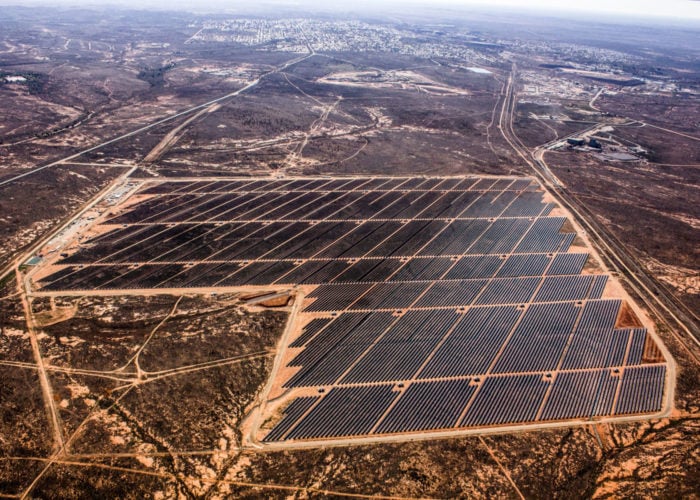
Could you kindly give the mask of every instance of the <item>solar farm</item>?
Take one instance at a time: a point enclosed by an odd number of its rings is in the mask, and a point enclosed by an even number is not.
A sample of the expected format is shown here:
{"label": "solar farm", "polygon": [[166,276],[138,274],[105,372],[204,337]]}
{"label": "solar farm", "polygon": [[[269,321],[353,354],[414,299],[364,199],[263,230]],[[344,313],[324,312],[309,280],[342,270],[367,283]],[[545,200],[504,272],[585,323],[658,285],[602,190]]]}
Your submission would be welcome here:
{"label": "solar farm", "polygon": [[266,445],[415,433],[457,432],[509,426],[642,416],[662,413],[669,398],[668,365],[656,339],[641,323],[620,321],[630,316],[629,299],[603,268],[588,266],[593,256],[565,214],[533,179],[520,177],[356,177],[145,181],[131,197],[97,221],[73,248],[36,277],[38,293],[68,293],[129,290],[191,290],[289,291],[299,302],[268,396],[266,426],[257,433]]}

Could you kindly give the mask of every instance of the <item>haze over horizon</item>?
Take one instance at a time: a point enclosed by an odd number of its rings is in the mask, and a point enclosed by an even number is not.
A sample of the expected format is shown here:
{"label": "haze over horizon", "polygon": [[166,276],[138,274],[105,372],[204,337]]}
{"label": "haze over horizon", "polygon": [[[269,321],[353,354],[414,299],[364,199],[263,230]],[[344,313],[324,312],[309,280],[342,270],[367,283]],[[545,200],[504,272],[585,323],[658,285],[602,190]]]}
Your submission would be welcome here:
{"label": "haze over horizon", "polygon": [[153,9],[185,9],[197,11],[207,11],[222,10],[226,11],[247,10],[258,7],[262,9],[278,6],[283,8],[318,9],[326,12],[331,11],[374,12],[408,6],[415,8],[440,8],[461,9],[461,8],[530,10],[555,14],[575,14],[584,13],[588,16],[607,15],[630,17],[673,18],[691,21],[700,20],[700,0],[668,0],[661,2],[654,0],[592,0],[572,5],[565,5],[557,0],[529,0],[525,2],[514,0],[376,0],[371,2],[366,0],[342,1],[329,3],[316,0],[273,0],[257,2],[222,0],[209,1],[205,6],[194,0],[174,0],[170,1],[156,0],[113,0],[106,2],[91,0],[57,0],[50,2],[43,0],[0,0],[0,5],[18,5],[87,6],[92,7],[103,6],[117,6]]}

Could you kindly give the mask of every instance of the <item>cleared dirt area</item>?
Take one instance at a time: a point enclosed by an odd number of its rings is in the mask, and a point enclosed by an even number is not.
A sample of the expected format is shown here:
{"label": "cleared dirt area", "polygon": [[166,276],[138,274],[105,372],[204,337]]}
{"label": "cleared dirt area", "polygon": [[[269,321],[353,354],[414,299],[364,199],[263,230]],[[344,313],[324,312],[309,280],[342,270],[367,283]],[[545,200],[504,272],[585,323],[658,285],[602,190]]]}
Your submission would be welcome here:
{"label": "cleared dirt area", "polygon": [[[471,15],[464,19],[432,11],[418,20],[397,12],[383,20],[225,15],[121,10],[6,8],[0,21],[0,104],[13,112],[0,123],[0,227],[7,228],[0,253],[0,402],[0,495],[45,498],[324,498],[381,496],[395,498],[524,498],[695,497],[698,490],[699,352],[685,323],[669,321],[662,309],[677,294],[691,311],[698,291],[695,199],[698,50],[693,29],[518,17]],[[668,367],[665,396],[674,400],[662,417],[633,407],[622,422],[604,417],[553,421],[539,405],[534,425],[474,427],[480,434],[395,432],[387,417],[403,404],[421,419],[450,412],[449,397],[421,399],[423,388],[448,387],[479,400],[495,380],[513,380],[516,374],[499,365],[533,309],[559,304],[580,313],[565,351],[592,353],[614,338],[616,363],[570,370],[566,356],[553,356],[561,366],[521,367],[517,374],[554,401],[565,380],[568,374],[602,373],[615,382],[615,411],[638,373]],[[551,191],[535,204],[557,201],[567,207],[521,217],[415,217],[418,210],[461,205],[458,196],[475,196],[474,207],[498,207],[515,189],[443,189],[423,177],[424,189],[404,185],[397,176],[449,175],[541,176]],[[469,352],[447,368],[475,363],[479,345],[450,345],[467,315],[491,309],[519,316],[491,369],[442,376],[383,375],[433,347],[434,356]],[[357,421],[382,397],[395,398],[366,438],[312,437],[315,425],[294,422],[273,441],[262,441],[292,412],[307,418],[338,392],[358,389],[377,395],[359,409],[343,407],[325,428],[351,416]],[[437,243],[473,233],[466,224],[497,224],[551,223],[545,240],[566,244],[544,252],[436,250]],[[605,314],[610,327],[586,345],[577,345],[584,309],[622,299],[619,309]],[[341,322],[361,316],[371,335],[342,342],[318,342]],[[374,356],[392,331],[409,320],[423,321],[410,342],[392,342],[389,357]],[[552,140],[579,136],[602,141],[602,155],[591,144],[541,153]],[[538,281],[530,297],[491,304],[498,283],[517,284],[524,295]],[[404,215],[351,214],[363,200],[407,210]],[[550,359],[543,346],[558,345],[556,338],[527,342],[537,351],[518,360]],[[289,214],[295,203],[335,213],[309,218]],[[329,361],[353,364],[328,383],[321,376]],[[509,390],[499,415],[514,414],[522,387]],[[525,254],[536,274],[506,276]],[[562,255],[574,262],[572,274],[548,273],[551,269]],[[310,191],[278,188],[319,175]],[[646,401],[656,384],[639,384],[634,402]],[[242,191],[240,184],[263,179],[279,183]],[[493,232],[471,243],[483,246],[505,240]],[[131,196],[145,179],[155,180],[153,192]],[[344,349],[313,361],[323,343]],[[613,250],[599,234],[601,227],[622,246]],[[375,176],[374,187],[356,185],[358,175]],[[181,192],[167,194],[162,178],[172,179]],[[375,381],[359,381],[370,359]],[[485,278],[463,272],[499,266]],[[104,203],[88,204],[108,184]],[[548,301],[564,290],[577,299]],[[432,335],[455,318],[436,344]],[[47,244],[43,241],[65,222],[66,228]],[[448,305],[417,306],[419,301],[453,302]],[[475,416],[468,411],[453,418],[464,423]],[[332,256],[305,255],[333,248]],[[343,246],[355,233],[355,251]],[[342,299],[341,287],[358,287]],[[565,317],[551,310],[545,320]]]}
{"label": "cleared dirt area", "polygon": [[[698,169],[694,167],[667,167],[651,164],[634,164],[628,165],[602,162],[589,155],[578,153],[548,152],[546,158],[553,167],[553,171],[564,181],[574,195],[595,213],[602,223],[613,230],[616,236],[628,248],[683,301],[693,310],[697,310],[698,302],[697,285],[700,257],[697,242],[697,221],[700,217],[696,204],[689,202],[698,198],[697,183],[693,182],[698,176]],[[624,196],[610,196],[610,192],[621,192]]]}
{"label": "cleared dirt area", "polygon": [[[590,243],[530,177],[461,177],[223,178],[146,182],[135,189],[136,203],[122,195],[119,206],[98,202],[79,232],[61,240],[46,263],[31,271],[41,303],[53,298],[50,310],[37,311],[50,334],[52,319],[74,309],[54,304],[62,290],[88,294],[92,290],[180,290],[237,286],[243,302],[252,306],[286,306],[293,295],[293,314],[276,358],[273,376],[241,431],[246,447],[289,440],[291,446],[382,441],[452,435],[461,431],[508,429],[534,422],[541,426],[668,412],[673,391],[662,350],[645,347],[658,341],[646,330],[621,286],[606,286],[611,277],[605,274],[580,274],[588,260],[595,261]],[[137,350],[136,379],[173,370],[184,361],[168,331],[200,331],[205,326],[195,317],[173,318],[183,299],[177,301],[157,337],[146,333],[147,348]],[[276,354],[265,349],[244,353],[222,351],[214,337],[203,352],[187,355],[196,366],[247,355],[262,359]],[[516,413],[502,418],[505,395],[525,398]],[[431,416],[417,410],[446,398],[457,401]],[[165,364],[149,353],[159,346],[170,351],[176,365]],[[534,333],[542,338],[539,349],[531,350],[521,341]],[[93,225],[107,222],[112,231],[94,230]],[[649,393],[646,399],[636,392],[642,384]],[[358,416],[342,424],[343,415]],[[574,393],[577,404],[567,403]]]}

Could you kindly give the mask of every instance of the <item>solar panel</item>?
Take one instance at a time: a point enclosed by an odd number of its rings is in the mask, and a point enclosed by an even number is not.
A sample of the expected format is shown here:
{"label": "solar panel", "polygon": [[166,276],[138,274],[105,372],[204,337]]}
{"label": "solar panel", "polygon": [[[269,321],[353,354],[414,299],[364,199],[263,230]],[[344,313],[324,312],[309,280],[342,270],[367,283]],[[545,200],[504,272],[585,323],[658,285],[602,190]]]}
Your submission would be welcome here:
{"label": "solar panel", "polygon": [[294,289],[305,297],[297,321],[301,328],[286,347],[283,387],[289,391],[291,402],[263,441],[297,440],[411,432],[659,412],[664,394],[665,365],[645,362],[644,353],[651,339],[644,328],[615,328],[622,300],[603,298],[609,276],[582,274],[589,254],[568,251],[577,235],[564,229],[566,217],[550,215],[557,205],[543,201],[544,192],[532,179],[508,177],[350,177],[341,178],[231,179],[151,182],[140,192],[149,195],[126,206],[108,222],[126,227],[104,226],[40,281],[40,291],[147,288],[151,289],[240,287],[243,292]]}

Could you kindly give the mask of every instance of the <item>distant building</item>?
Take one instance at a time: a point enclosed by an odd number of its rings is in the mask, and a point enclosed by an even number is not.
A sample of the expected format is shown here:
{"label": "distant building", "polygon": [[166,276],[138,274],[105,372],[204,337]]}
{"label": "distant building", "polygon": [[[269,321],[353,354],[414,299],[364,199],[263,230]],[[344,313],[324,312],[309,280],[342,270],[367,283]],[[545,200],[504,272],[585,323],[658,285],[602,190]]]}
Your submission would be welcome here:
{"label": "distant building", "polygon": [[585,141],[583,139],[569,138],[568,140],[567,138],[567,143],[572,146],[583,146],[585,145]]}
{"label": "distant building", "polygon": [[4,80],[8,83],[23,83],[27,81],[25,77],[19,76],[6,76]]}
{"label": "distant building", "polygon": [[42,259],[41,255],[35,255],[25,262],[25,265],[30,266],[35,266],[41,263]]}

